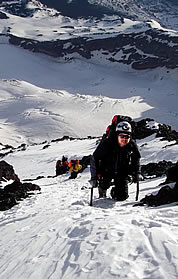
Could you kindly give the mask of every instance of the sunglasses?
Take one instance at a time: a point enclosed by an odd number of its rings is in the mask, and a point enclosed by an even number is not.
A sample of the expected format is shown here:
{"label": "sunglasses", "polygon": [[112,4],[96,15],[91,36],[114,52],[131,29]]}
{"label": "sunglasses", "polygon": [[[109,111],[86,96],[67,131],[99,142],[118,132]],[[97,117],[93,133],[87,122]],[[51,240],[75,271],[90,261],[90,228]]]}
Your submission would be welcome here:
{"label": "sunglasses", "polygon": [[119,134],[119,137],[122,139],[129,139],[130,137],[130,135],[125,135]]}

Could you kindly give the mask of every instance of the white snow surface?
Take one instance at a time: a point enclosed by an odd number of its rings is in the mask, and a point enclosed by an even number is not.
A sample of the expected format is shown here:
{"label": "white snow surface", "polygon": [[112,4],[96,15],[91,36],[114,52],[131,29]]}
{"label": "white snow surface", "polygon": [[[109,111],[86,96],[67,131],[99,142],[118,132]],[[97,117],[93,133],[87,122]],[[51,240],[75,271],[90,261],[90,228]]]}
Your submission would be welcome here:
{"label": "white snow surface", "polygon": [[[0,36],[0,152],[4,152],[4,145],[9,144],[15,147],[23,143],[27,144],[25,150],[17,149],[2,158],[13,166],[21,181],[27,179],[39,185],[41,190],[7,211],[0,212],[0,279],[91,279],[95,278],[102,279],[124,278],[133,279],[178,279],[178,208],[176,203],[157,207],[133,207],[135,200],[135,184],[129,185],[129,197],[127,201],[117,202],[111,200],[109,190],[107,199],[98,199],[97,189],[94,189],[94,196],[93,207],[89,207],[90,190],[88,181],[90,177],[89,167],[74,180],[68,180],[69,173],[54,178],[56,161],[64,155],[70,160],[76,158],[80,159],[85,155],[92,154],[96,147],[96,139],[80,139],[52,142],[51,140],[59,138],[65,135],[76,137],[101,136],[110,122],[114,114],[128,115],[137,120],[149,117],[155,120],[149,123],[150,127],[163,123],[170,124],[173,128],[178,129],[178,70],[159,69],[143,71],[135,71],[126,66],[114,66],[110,63],[104,65],[92,62],[77,59],[69,63],[64,63],[56,59],[30,52],[8,44],[6,37]],[[178,146],[172,142],[162,141],[154,135],[137,142],[142,156],[141,163],[145,164],[163,160],[177,162]],[[50,29],[55,19],[38,20],[40,13],[32,18],[33,24],[27,19],[20,19],[13,17],[4,21],[4,25],[0,27],[0,32],[6,34],[9,23],[14,33],[27,35],[27,31],[31,31],[30,38],[43,31],[44,36],[51,38]],[[146,195],[160,190],[159,184],[164,181],[166,177],[160,177],[140,182],[140,199]],[[35,22],[43,25],[35,33]],[[130,29],[132,21],[125,21]],[[69,32],[64,31],[64,36],[69,36]],[[35,179],[41,175],[45,178]],[[7,182],[0,185],[4,187]],[[43,17],[48,17],[44,12]],[[67,21],[62,23],[66,25]]]}
{"label": "white snow surface", "polygon": [[[89,206],[90,194],[89,183],[90,173],[88,168],[74,180],[69,180],[69,173],[54,178],[56,159],[61,159],[62,155],[68,156],[69,160],[73,158],[81,158],[92,153],[96,147],[96,139],[51,142],[48,148],[44,148],[45,144],[27,146],[26,151],[17,151],[5,157],[6,161],[14,166],[21,180],[26,179],[34,179],[38,176],[44,176],[44,178],[32,181],[41,187],[41,191],[22,201],[8,211],[0,212],[0,226],[1,234],[0,245],[1,249],[0,266],[1,279],[39,279],[48,279],[102,278],[158,279],[163,279],[167,278],[176,279],[178,275],[178,208],[175,203],[157,207],[132,207],[135,203],[135,184],[129,185],[129,198],[123,202],[116,202],[110,199],[110,190],[108,190],[107,199],[98,199],[97,189],[94,190],[93,206]],[[161,177],[140,182],[140,199],[146,195],[160,190],[159,184],[164,181],[166,177]],[[157,160],[161,159],[160,154],[163,149],[158,142],[154,144],[154,150],[148,148],[146,155],[141,146],[143,142],[138,142],[142,155],[143,160],[148,161],[152,154],[158,152]],[[167,152],[167,159],[175,160],[177,155],[170,154],[171,147]],[[145,139],[144,143],[148,144],[155,139],[152,135],[152,139]],[[176,154],[178,150],[174,150]]]}
{"label": "white snow surface", "polygon": [[160,123],[165,123],[171,125],[173,129],[178,129],[178,115],[177,111],[178,95],[178,70],[169,70],[161,68],[139,72],[121,66],[113,66],[109,64],[104,65],[87,62],[81,59],[77,59],[69,63],[60,62],[56,59],[45,56],[46,55],[35,54],[17,47],[10,45],[1,38],[0,51],[0,133],[1,143],[16,146],[24,142],[33,143],[54,139],[66,135],[77,137],[97,136],[101,136],[110,122],[114,114],[128,115],[132,117],[136,120],[149,117]]}

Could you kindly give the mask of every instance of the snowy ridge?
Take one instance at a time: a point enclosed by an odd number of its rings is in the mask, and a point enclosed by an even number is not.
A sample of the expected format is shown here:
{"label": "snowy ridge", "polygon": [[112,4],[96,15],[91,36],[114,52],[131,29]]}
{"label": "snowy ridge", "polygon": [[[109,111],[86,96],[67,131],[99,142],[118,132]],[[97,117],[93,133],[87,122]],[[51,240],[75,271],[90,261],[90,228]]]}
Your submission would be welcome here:
{"label": "snowy ridge", "polygon": [[[102,20],[94,18],[84,18],[74,19],[70,17],[64,16],[52,9],[47,9],[42,6],[39,10],[39,8],[34,12],[32,17],[25,17],[14,15],[7,12],[2,6],[1,10],[8,18],[1,20],[1,24],[0,31],[3,34],[10,34],[14,35],[18,37],[27,38],[34,40],[41,41],[47,41],[59,39],[64,40],[79,37],[88,37],[92,39],[101,38],[105,38],[111,36],[115,36],[121,33],[137,33],[145,31],[149,29],[151,23],[151,27],[154,29],[163,30],[168,32],[173,35],[177,35],[176,29],[170,28],[164,28],[154,19],[150,18],[146,22],[144,21],[134,20],[126,18],[122,19],[116,15],[103,16]],[[19,27],[23,25],[23,29]]]}
{"label": "snowy ridge", "polygon": [[[45,90],[21,81],[13,80],[7,81],[5,80],[1,82],[1,100],[4,100],[1,104],[1,117],[3,121],[0,128],[5,128],[5,134],[1,136],[1,141],[14,145],[10,141],[12,133],[17,142],[19,137],[19,144],[25,142],[31,143],[36,141],[40,142],[64,136],[82,137],[93,136],[100,136],[108,124],[108,120],[119,111],[124,115],[125,115],[128,109],[134,113],[135,118],[140,117],[140,114],[150,107],[145,103],[140,103],[140,112],[135,110],[134,107],[142,101],[139,97],[131,97],[124,100],[115,99],[99,96],[79,95],[81,94],[74,95],[62,90]],[[12,114],[10,112],[10,107],[13,107]],[[4,92],[5,92],[6,99],[3,98]],[[6,129],[8,128],[9,137],[7,134]],[[44,129],[39,129],[40,125]],[[99,119],[95,121],[97,117]]]}

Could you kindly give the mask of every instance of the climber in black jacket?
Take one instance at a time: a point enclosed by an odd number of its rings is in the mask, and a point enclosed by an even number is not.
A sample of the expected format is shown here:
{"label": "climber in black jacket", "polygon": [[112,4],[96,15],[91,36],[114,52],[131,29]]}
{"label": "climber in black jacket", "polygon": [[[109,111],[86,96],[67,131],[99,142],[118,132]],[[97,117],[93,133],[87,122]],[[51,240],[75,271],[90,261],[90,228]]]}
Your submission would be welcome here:
{"label": "climber in black jacket", "polygon": [[135,141],[131,138],[132,130],[131,126],[128,122],[124,121],[117,124],[114,135],[111,137],[102,139],[100,143],[96,149],[91,157],[90,165],[91,177],[90,183],[94,187],[98,186],[99,192],[99,197],[106,197],[106,191],[111,185],[111,180],[114,180],[114,186],[111,190],[111,195],[113,199],[118,200],[124,200],[128,198],[128,183],[132,176],[133,183],[137,181],[140,171],[140,154],[137,146]]}

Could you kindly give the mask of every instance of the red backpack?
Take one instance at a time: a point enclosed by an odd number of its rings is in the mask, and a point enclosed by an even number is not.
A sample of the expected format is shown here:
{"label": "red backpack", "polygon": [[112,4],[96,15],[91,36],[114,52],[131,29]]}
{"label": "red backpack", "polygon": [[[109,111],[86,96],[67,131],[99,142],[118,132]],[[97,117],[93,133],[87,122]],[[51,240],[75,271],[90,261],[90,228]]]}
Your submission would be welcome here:
{"label": "red backpack", "polygon": [[112,119],[112,123],[108,126],[104,135],[103,134],[103,138],[107,138],[111,137],[116,134],[115,133],[116,125],[120,122],[125,121],[129,123],[130,123],[130,124],[132,128],[132,137],[134,137],[135,123],[132,119],[131,117],[122,115],[115,115]]}

